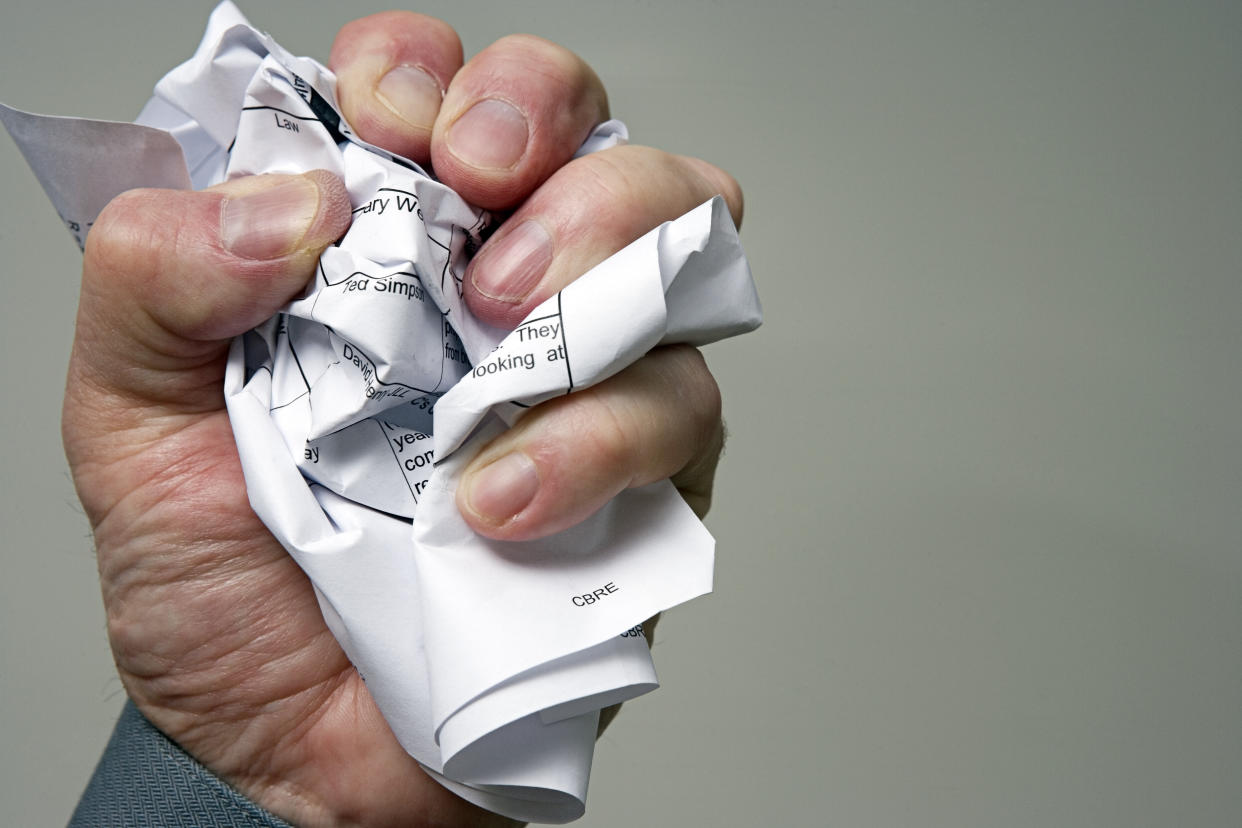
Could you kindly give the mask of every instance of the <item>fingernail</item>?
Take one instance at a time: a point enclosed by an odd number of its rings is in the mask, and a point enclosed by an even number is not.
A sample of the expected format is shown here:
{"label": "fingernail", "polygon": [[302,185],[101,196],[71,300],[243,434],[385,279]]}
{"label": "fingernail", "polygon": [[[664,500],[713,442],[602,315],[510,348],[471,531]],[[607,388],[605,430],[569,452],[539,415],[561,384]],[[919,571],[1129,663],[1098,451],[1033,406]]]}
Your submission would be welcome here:
{"label": "fingernail", "polygon": [[293,251],[306,235],[316,215],[319,203],[319,192],[315,184],[301,176],[280,176],[276,182],[258,190],[226,199],[222,211],[222,240],[225,248],[239,257],[260,260],[279,258]]}
{"label": "fingernail", "polygon": [[540,282],[553,257],[552,239],[539,221],[529,218],[496,243],[495,247],[484,250],[471,266],[471,280],[477,290],[490,298],[515,304],[522,302]]}
{"label": "fingernail", "polygon": [[451,126],[447,139],[451,152],[468,165],[483,169],[509,169],[516,165],[525,152],[529,132],[526,117],[510,103],[498,99],[486,99],[475,104]]}
{"label": "fingernail", "polygon": [[392,69],[385,74],[376,86],[376,97],[395,114],[410,125],[430,130],[437,116],[443,95],[438,82],[427,72],[417,67],[401,65]]}
{"label": "fingernail", "polygon": [[516,515],[534,499],[539,486],[538,472],[534,462],[525,454],[519,451],[508,454],[477,472],[468,483],[467,502],[471,510],[486,521],[496,524],[504,523]]}

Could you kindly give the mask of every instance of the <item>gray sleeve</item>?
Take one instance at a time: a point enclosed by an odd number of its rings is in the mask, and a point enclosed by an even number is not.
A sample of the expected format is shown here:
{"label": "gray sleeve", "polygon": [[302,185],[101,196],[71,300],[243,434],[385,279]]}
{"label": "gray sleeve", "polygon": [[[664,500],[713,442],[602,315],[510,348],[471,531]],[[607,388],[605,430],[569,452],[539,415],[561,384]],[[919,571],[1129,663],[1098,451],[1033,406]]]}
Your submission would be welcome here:
{"label": "gray sleeve", "polygon": [[228,786],[146,720],[131,702],[127,701],[108,744],[70,820],[70,828],[112,828],[117,825],[138,828],[178,828],[182,826],[215,828],[292,828],[287,822],[265,811]]}

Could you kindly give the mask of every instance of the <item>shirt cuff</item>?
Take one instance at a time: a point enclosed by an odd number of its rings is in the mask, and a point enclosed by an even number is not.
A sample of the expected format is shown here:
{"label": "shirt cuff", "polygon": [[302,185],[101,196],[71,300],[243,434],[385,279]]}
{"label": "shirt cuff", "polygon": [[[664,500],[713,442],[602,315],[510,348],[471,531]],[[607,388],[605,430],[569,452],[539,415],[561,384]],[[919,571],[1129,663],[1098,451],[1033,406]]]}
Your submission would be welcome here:
{"label": "shirt cuff", "polygon": [[290,824],[264,810],[230,787],[156,728],[127,700],[108,744],[69,822],[70,828],[111,828],[115,826],[133,826],[137,828],[176,828],[183,826],[214,828],[293,828]]}

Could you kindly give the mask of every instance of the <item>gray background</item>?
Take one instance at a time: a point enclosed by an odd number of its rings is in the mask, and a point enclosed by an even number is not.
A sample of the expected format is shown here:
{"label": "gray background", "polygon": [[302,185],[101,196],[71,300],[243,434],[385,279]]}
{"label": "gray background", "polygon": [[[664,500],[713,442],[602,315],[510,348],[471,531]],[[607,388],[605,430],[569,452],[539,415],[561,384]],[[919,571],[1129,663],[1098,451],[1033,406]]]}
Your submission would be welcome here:
{"label": "gray background", "polygon": [[[762,331],[710,349],[733,432],[710,525],[720,540],[716,594],[668,613],[655,642],[663,689],[630,705],[599,746],[586,826],[1237,826],[1242,820],[1242,5],[1236,3],[931,2],[451,2],[430,0],[419,8],[456,24],[470,54],[510,30],[535,31],[575,49],[595,66],[638,141],[708,158],[734,172],[747,190],[745,241],[767,310]],[[62,825],[103,744],[122,698],[107,652],[90,542],[58,445],[60,383],[70,341],[79,256],[11,143],[0,138],[0,254],[3,258],[3,575],[0,581],[0,800],[7,825]],[[44,3],[5,11],[0,26],[0,98],[36,111],[130,119],[158,76],[192,52],[210,4]],[[335,28],[373,3],[254,3],[245,10],[293,51],[325,57]]]}

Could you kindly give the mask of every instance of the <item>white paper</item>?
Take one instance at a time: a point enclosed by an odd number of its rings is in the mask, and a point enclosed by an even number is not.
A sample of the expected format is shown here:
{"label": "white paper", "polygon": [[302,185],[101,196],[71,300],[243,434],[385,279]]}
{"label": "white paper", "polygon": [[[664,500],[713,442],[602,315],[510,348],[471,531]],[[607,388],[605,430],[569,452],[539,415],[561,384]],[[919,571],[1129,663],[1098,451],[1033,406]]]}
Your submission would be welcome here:
{"label": "white paper", "polygon": [[[226,397],[253,508],[311,578],[328,626],[361,674],[401,744],[440,782],[470,801],[520,820],[563,823],[582,815],[599,710],[657,687],[647,643],[636,629],[642,620],[711,589],[713,540],[667,481],[624,492],[579,526],[534,543],[499,542],[475,535],[454,507],[457,480],[471,458],[533,405],[606,379],[661,343],[705,343],[757,327],[760,307],[734,228],[719,197],[653,230],[542,304],[512,333],[475,320],[461,299],[464,268],[493,221],[416,166],[357,139],[337,111],[333,75],[312,60],[292,56],[255,29],[227,2],[215,9],[196,55],[161,80],[136,125],[34,116],[0,106],[3,119],[80,245],[99,210],[116,194],[133,186],[200,187],[241,175],[328,169],[344,179],[354,206],[354,222],[340,243],[324,252],[312,284],[276,317],[232,343],[226,379]],[[612,121],[597,128],[579,154],[624,141],[624,126]]]}

